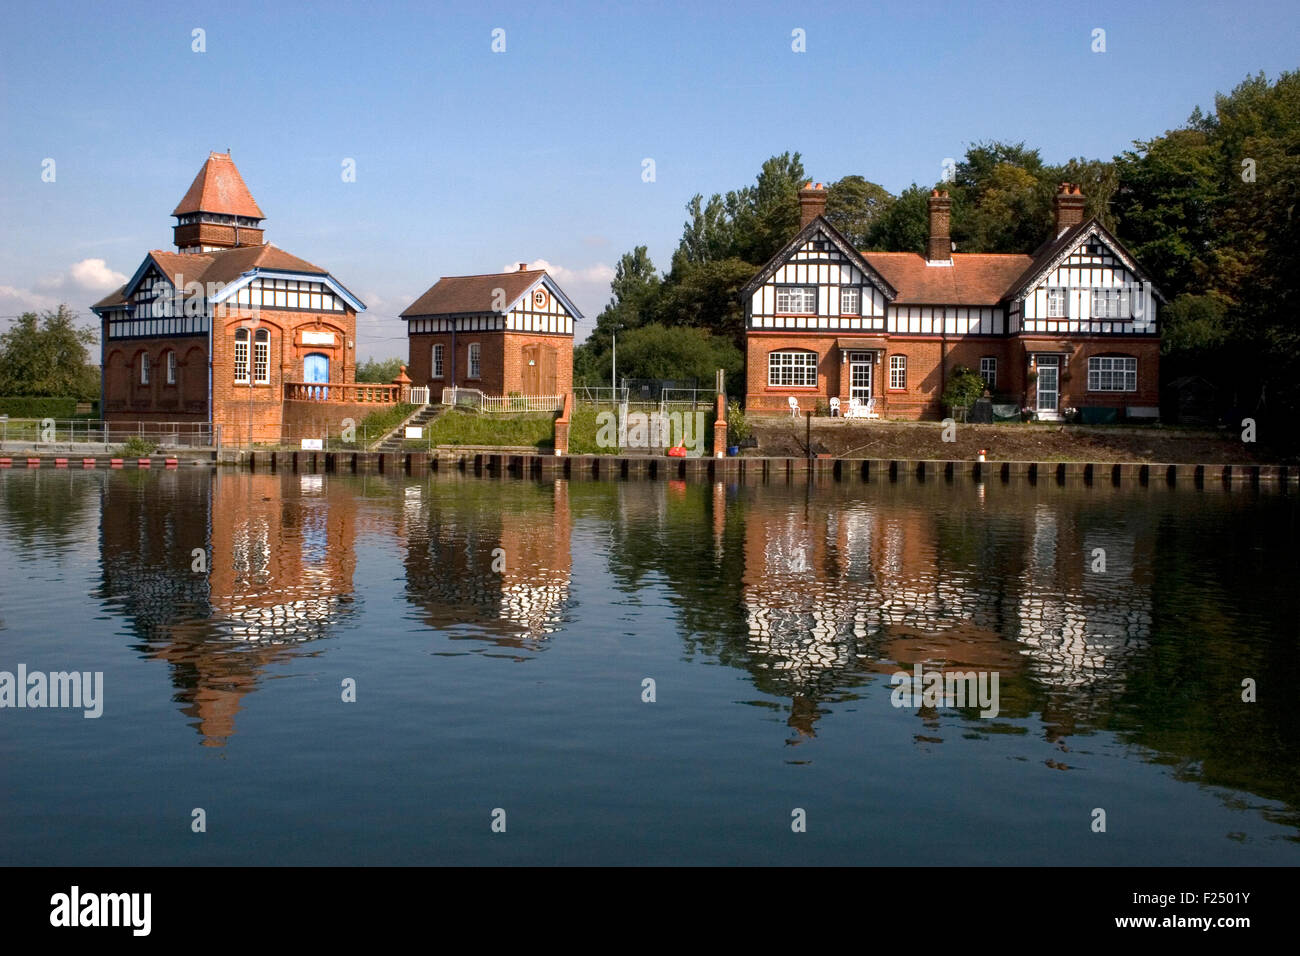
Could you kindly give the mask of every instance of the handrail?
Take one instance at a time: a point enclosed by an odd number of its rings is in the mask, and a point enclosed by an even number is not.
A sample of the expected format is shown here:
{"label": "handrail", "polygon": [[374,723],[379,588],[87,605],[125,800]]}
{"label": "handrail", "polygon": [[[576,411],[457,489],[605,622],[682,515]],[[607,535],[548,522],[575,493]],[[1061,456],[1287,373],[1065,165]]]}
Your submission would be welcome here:
{"label": "handrail", "polygon": [[290,401],[303,401],[336,404],[398,404],[401,400],[401,386],[396,384],[366,383],[323,383],[285,382],[284,387],[284,399]]}

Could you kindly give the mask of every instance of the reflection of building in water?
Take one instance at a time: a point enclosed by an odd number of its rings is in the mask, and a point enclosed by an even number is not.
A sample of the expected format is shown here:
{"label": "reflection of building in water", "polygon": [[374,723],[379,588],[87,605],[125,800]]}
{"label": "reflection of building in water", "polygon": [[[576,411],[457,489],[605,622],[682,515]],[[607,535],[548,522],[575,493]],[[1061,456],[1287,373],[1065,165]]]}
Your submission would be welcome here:
{"label": "reflection of building in water", "polygon": [[408,600],[422,610],[424,623],[441,631],[470,627],[476,637],[488,637],[504,647],[536,647],[560,627],[569,596],[572,566],[570,536],[572,526],[567,481],[557,479],[552,486],[536,486],[537,495],[511,511],[503,511],[501,497],[492,483],[476,480],[458,484],[409,485],[405,490],[404,509]]}
{"label": "reflection of building in water", "polygon": [[215,514],[236,517],[214,522],[211,537],[211,600],[224,635],[238,640],[254,642],[290,642],[320,638],[336,616],[342,603],[350,602],[355,565],[356,499],[351,489],[330,496],[324,474],[276,475],[239,473],[235,476],[221,476],[214,482]]}
{"label": "reflection of building in water", "polygon": [[[1148,644],[1151,628],[1151,557],[1132,531],[1121,525],[1087,533],[1079,525],[1077,513],[1069,515],[1076,520],[1062,522],[1058,511],[1040,503],[1033,513],[1031,542],[1019,592],[1017,610],[1017,639],[1025,646],[1032,663],[1031,671],[1039,681],[1050,686],[1077,687],[1122,676],[1121,662]],[[1090,570],[1098,559],[1104,559],[1106,570]]]}
{"label": "reflection of building in water", "polygon": [[[1046,686],[1079,687],[1106,677],[1109,691],[1119,690],[1123,662],[1149,639],[1152,559],[1123,523],[1105,510],[1092,510],[1067,501],[1026,510],[1024,500],[1006,498],[981,504],[982,515],[968,520],[962,500],[949,501],[947,510],[886,499],[843,499],[821,494],[796,503],[774,496],[754,496],[745,509],[743,595],[749,632],[747,644],[757,670],[778,679],[780,693],[797,697],[833,689],[854,669],[886,670],[916,663],[1028,673]],[[1106,549],[1105,574],[1089,571],[1095,547]]]}
{"label": "reflection of building in water", "polygon": [[[183,712],[196,720],[205,745],[219,746],[234,733],[234,721],[244,695],[256,688],[266,667],[294,652],[291,645],[321,636],[350,598],[354,561],[355,499],[347,489],[331,495],[322,475],[232,473],[198,474],[183,471],[158,475],[118,473],[105,480],[101,540],[105,599],[122,606],[149,656],[169,661]],[[203,549],[208,573],[193,570],[195,549]]]}

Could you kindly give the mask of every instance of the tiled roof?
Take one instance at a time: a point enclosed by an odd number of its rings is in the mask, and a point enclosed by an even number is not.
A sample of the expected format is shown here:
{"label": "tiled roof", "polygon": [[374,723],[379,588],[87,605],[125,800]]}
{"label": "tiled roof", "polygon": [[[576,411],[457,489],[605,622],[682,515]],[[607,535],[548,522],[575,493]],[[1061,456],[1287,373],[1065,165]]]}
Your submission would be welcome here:
{"label": "tiled roof", "polygon": [[182,199],[171,215],[176,216],[199,211],[264,219],[264,215],[257,205],[229,154],[212,152]]}
{"label": "tiled roof", "polygon": [[[291,254],[271,244],[262,244],[200,254],[184,254],[162,250],[150,250],[148,257],[171,283],[176,284],[176,277],[180,276],[180,291],[184,296],[184,286],[191,282],[229,284],[245,273],[254,270],[292,272],[327,276],[326,270]],[[110,308],[125,303],[125,285],[93,305],[92,309]]]}
{"label": "tiled roof", "polygon": [[863,256],[898,292],[897,304],[993,306],[1001,302],[1009,290],[1034,262],[1033,256],[1018,254],[995,254],[953,253],[951,266],[928,265],[924,256],[916,253],[864,252]]}
{"label": "tiled roof", "polygon": [[545,270],[522,270],[511,272],[442,278],[401,313],[401,317],[470,314],[502,311],[538,279],[545,274]]}

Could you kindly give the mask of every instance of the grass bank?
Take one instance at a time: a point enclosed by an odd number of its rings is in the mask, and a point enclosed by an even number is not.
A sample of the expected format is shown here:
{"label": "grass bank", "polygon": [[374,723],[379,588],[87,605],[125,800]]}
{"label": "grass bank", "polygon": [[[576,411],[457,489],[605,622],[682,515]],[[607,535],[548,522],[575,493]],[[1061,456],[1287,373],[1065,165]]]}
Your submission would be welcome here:
{"label": "grass bank", "polygon": [[[943,426],[937,422],[872,422],[853,420],[813,419],[812,440],[814,452],[849,458],[944,460],[977,460],[980,450],[996,461],[1173,463],[1188,464],[1281,464],[1285,459],[1262,444],[1241,442],[1239,431],[1182,428],[1163,426],[1091,426],[1035,423],[1011,423],[988,425],[956,424],[951,443],[944,441]],[[805,455],[805,423],[787,418],[750,418],[759,445],[747,455],[801,457]]]}
{"label": "grass bank", "polygon": [[405,441],[404,447],[416,451],[439,445],[467,445],[533,447],[541,451],[552,451],[554,447],[554,423],[556,414],[548,412],[496,415],[448,408],[425,426],[425,438]]}

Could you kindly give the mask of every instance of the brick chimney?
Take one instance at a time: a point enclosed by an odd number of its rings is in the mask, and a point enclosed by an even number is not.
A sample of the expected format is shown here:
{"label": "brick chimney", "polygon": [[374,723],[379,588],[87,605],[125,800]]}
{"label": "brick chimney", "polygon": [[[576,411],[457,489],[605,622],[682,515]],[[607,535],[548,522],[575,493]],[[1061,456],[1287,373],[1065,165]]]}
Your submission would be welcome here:
{"label": "brick chimney", "polygon": [[824,214],[826,203],[827,192],[823,184],[810,181],[798,192],[801,218],[800,223],[800,229],[804,228],[817,217]]}
{"label": "brick chimney", "polygon": [[1068,183],[1061,183],[1059,189],[1054,198],[1055,235],[1058,237],[1066,231],[1082,222],[1084,218],[1084,197],[1080,186]]}
{"label": "brick chimney", "polygon": [[952,244],[950,234],[950,220],[951,200],[947,191],[933,189],[928,199],[929,221],[929,235],[926,258],[930,262],[941,262],[952,263]]}

